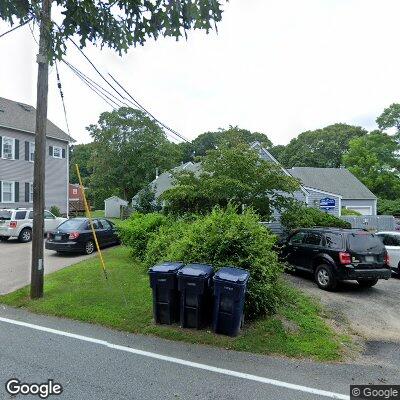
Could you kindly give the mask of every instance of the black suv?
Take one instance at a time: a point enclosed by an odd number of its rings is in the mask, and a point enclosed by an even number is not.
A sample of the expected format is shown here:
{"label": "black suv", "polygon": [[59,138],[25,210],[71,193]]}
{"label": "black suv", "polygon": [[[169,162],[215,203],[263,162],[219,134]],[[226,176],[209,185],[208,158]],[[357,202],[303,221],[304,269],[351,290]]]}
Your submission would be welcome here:
{"label": "black suv", "polygon": [[366,287],[372,287],[381,279],[389,279],[391,275],[387,253],[384,246],[378,236],[363,230],[331,228],[311,228],[307,229],[300,229],[293,232],[281,243],[281,259],[292,265],[295,269],[307,271],[313,273],[317,284],[323,290],[334,290],[338,282],[342,280],[357,280],[360,285]]}

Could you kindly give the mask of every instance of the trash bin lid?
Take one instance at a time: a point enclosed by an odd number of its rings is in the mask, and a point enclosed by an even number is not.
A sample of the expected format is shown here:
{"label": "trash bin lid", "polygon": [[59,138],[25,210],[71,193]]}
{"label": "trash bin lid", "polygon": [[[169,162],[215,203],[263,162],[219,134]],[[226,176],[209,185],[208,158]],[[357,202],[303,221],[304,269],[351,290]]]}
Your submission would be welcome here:
{"label": "trash bin lid", "polygon": [[243,283],[247,281],[249,277],[249,272],[243,269],[236,268],[232,267],[226,267],[222,268],[215,274],[214,279],[216,279],[228,281],[232,282]]}
{"label": "trash bin lid", "polygon": [[181,268],[184,264],[181,262],[165,262],[154,266],[149,269],[150,272],[157,272],[164,273],[175,272]]}
{"label": "trash bin lid", "polygon": [[213,268],[211,265],[207,264],[196,263],[192,263],[186,265],[181,269],[178,271],[178,275],[192,276],[195,277],[208,276],[212,274],[213,272]]}

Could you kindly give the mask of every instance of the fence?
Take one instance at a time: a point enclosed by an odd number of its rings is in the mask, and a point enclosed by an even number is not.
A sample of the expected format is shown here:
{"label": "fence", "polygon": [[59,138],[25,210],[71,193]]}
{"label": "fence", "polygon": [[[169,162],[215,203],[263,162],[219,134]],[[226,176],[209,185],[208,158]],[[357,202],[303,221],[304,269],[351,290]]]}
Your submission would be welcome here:
{"label": "fence", "polygon": [[395,224],[395,219],[393,216],[385,215],[379,215],[377,216],[343,216],[340,218],[350,223],[351,223],[352,228],[366,229],[370,230],[381,231],[391,231],[395,230],[396,222]]}

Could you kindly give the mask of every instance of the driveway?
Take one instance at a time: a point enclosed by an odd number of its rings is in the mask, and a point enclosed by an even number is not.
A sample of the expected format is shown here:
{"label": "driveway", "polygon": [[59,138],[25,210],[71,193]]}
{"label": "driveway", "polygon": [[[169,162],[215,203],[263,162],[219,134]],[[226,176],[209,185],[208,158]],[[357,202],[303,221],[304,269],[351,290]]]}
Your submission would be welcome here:
{"label": "driveway", "polygon": [[296,275],[286,275],[288,280],[304,291],[321,300],[321,301],[332,314],[333,319],[339,320],[346,318],[354,332],[364,338],[368,343],[377,341],[390,342],[400,342],[400,280],[395,278],[387,280],[380,280],[376,286],[368,289],[363,289],[355,282],[348,281],[340,283],[336,292],[329,292],[320,290],[309,275],[301,273]]}
{"label": "driveway", "polygon": [[[31,243],[20,243],[16,240],[10,240],[6,242],[0,242],[0,295],[9,293],[30,283],[31,263]],[[45,270],[45,274],[53,272],[76,263],[89,257],[93,257],[93,255],[89,256],[75,255],[75,254],[59,256],[56,252],[45,250],[44,262]]]}

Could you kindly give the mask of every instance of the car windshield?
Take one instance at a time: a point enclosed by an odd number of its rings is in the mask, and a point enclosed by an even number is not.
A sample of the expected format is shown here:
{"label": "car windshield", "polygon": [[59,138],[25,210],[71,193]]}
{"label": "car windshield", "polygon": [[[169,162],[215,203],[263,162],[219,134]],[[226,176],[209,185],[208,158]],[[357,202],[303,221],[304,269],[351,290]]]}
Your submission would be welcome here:
{"label": "car windshield", "polygon": [[0,220],[10,220],[11,218],[11,211],[1,210],[0,211]]}
{"label": "car windshield", "polygon": [[357,252],[366,252],[383,251],[384,247],[382,242],[377,236],[370,234],[350,234],[349,237],[349,246],[350,250]]}
{"label": "car windshield", "polygon": [[80,229],[85,221],[86,220],[78,219],[71,219],[64,222],[60,225],[58,229],[67,230],[76,230]]}

